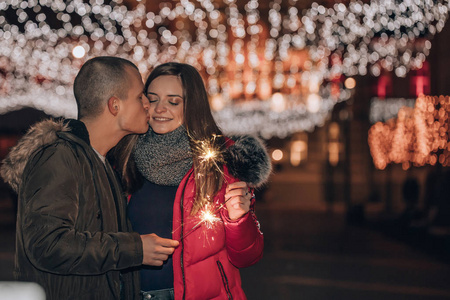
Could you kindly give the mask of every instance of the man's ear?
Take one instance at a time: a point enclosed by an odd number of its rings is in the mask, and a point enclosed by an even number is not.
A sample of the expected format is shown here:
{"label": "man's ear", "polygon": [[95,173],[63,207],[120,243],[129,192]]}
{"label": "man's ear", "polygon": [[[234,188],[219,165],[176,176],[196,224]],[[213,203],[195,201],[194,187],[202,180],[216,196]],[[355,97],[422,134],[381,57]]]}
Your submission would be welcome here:
{"label": "man's ear", "polygon": [[120,102],[118,98],[114,96],[112,96],[108,101],[108,108],[111,114],[113,114],[115,117],[119,111],[120,107],[119,104]]}

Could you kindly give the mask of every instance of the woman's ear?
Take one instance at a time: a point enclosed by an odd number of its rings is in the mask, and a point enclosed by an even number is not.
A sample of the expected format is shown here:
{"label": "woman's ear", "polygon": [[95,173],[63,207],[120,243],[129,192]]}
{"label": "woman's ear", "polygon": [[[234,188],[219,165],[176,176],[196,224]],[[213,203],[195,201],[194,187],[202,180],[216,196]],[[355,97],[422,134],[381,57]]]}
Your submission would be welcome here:
{"label": "woman's ear", "polygon": [[108,108],[111,114],[113,114],[115,117],[118,113],[120,108],[119,104],[119,100],[114,96],[110,98],[109,97],[108,104]]}

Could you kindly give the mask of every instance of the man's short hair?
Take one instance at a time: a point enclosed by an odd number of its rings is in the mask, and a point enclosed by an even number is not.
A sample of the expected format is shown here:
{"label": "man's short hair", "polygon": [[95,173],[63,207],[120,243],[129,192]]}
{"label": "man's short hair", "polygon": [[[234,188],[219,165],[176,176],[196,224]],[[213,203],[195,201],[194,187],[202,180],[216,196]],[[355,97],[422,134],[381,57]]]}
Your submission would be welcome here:
{"label": "man's short hair", "polygon": [[76,99],[78,110],[78,119],[87,118],[94,118],[101,114],[106,104],[107,100],[114,96],[123,99],[128,96],[129,86],[129,78],[127,72],[126,66],[137,69],[136,65],[129,61],[118,57],[101,56],[90,59],[83,65],[76,77],[74,83],[74,94]]}

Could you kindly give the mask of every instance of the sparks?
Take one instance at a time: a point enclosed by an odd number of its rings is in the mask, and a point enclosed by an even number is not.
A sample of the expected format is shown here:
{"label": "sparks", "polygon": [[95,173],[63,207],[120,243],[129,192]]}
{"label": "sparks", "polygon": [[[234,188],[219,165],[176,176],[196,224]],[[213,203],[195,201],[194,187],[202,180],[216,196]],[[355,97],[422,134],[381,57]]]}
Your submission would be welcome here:
{"label": "sparks", "polygon": [[202,157],[203,160],[207,160],[214,159],[216,156],[216,152],[212,149],[207,149],[206,148],[205,153]]}
{"label": "sparks", "polygon": [[193,146],[194,151],[202,162],[207,164],[212,167],[216,168],[217,170],[221,170],[220,166],[223,162],[223,155],[222,151],[216,141],[220,136],[213,134],[210,139],[202,140],[197,140],[190,136],[189,136]]}
{"label": "sparks", "polygon": [[182,236],[179,241],[183,240],[183,239],[189,235],[199,227],[200,225],[205,224],[208,229],[209,229],[213,228],[214,224],[222,220],[221,219],[221,218],[216,216],[217,211],[224,206],[222,205],[218,207],[218,208],[213,211],[211,205],[207,204],[206,204],[200,213],[199,219],[200,218],[199,222],[192,227],[192,229]]}
{"label": "sparks", "polygon": [[198,227],[204,223],[206,223],[207,228],[210,229],[218,222],[221,222],[222,220],[221,218],[216,216],[216,213],[222,208],[226,205],[226,203],[233,197],[230,197],[223,203],[213,210],[213,209],[210,204],[206,203],[204,207],[200,213],[200,221],[191,228],[193,229],[190,230],[179,239],[179,241],[183,240],[185,238],[198,228]]}
{"label": "sparks", "polygon": [[208,204],[206,204],[204,208],[200,213],[200,218],[202,223],[203,223],[208,227],[206,228],[211,229],[217,221],[218,222],[222,220],[214,214],[217,211],[212,211],[211,208],[212,207]]}
{"label": "sparks", "polygon": [[[197,172],[196,176],[207,176],[211,170],[217,170],[220,176],[226,181],[221,165],[224,163],[224,160],[222,151],[223,145],[217,145],[217,138],[222,136],[213,134],[210,139],[200,140],[196,140],[190,134],[189,136],[194,152],[202,163]],[[189,235],[203,224],[205,224],[206,229],[212,229],[215,224],[222,221],[219,215],[217,217],[217,212],[222,208],[229,199],[227,200],[216,208],[214,206],[211,202],[210,195],[201,196],[201,207],[196,216],[198,221],[191,229],[181,236],[180,241]],[[200,186],[200,195],[204,194],[205,191],[203,186]]]}
{"label": "sparks", "polygon": [[195,141],[194,143],[195,147],[198,151],[199,154],[200,152],[199,158],[204,162],[212,162],[215,166],[219,162],[221,155],[220,151],[215,144],[216,138],[219,136],[215,135],[214,134],[210,140]]}
{"label": "sparks", "polygon": [[[214,134],[209,138],[200,140],[196,140],[193,136],[189,135],[194,154],[197,155],[198,159],[200,163],[196,171],[196,176],[206,176],[204,177],[210,176],[211,172],[215,174],[216,177],[219,176],[224,180],[226,180],[222,168],[223,163],[224,165],[224,158],[223,151],[224,145],[219,143],[221,136]],[[209,203],[210,203],[210,199],[207,193],[206,189],[205,184],[199,184],[198,189],[201,199],[199,202],[198,208],[203,207]]]}

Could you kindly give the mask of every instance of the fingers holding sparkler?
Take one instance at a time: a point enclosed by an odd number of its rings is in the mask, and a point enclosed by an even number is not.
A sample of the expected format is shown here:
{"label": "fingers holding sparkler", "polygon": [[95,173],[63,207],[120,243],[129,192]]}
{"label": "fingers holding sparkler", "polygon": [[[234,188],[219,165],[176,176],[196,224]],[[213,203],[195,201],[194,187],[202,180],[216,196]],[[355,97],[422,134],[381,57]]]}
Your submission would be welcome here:
{"label": "fingers holding sparkler", "polygon": [[186,233],[179,239],[180,242],[189,235],[197,229],[200,225],[205,224],[209,228],[210,228],[221,219],[216,216],[216,214],[220,209],[226,206],[230,219],[234,220],[238,219],[244,215],[250,210],[251,200],[252,196],[248,188],[247,183],[243,182],[235,182],[227,185],[225,196],[226,201],[216,208],[207,203],[200,212],[199,217],[199,221]]}
{"label": "fingers holding sparkler", "polygon": [[226,201],[225,204],[228,211],[229,217],[232,221],[240,218],[244,215],[250,210],[251,198],[251,193],[249,193],[247,185],[245,182],[235,182],[228,185],[226,191],[225,197]]}

